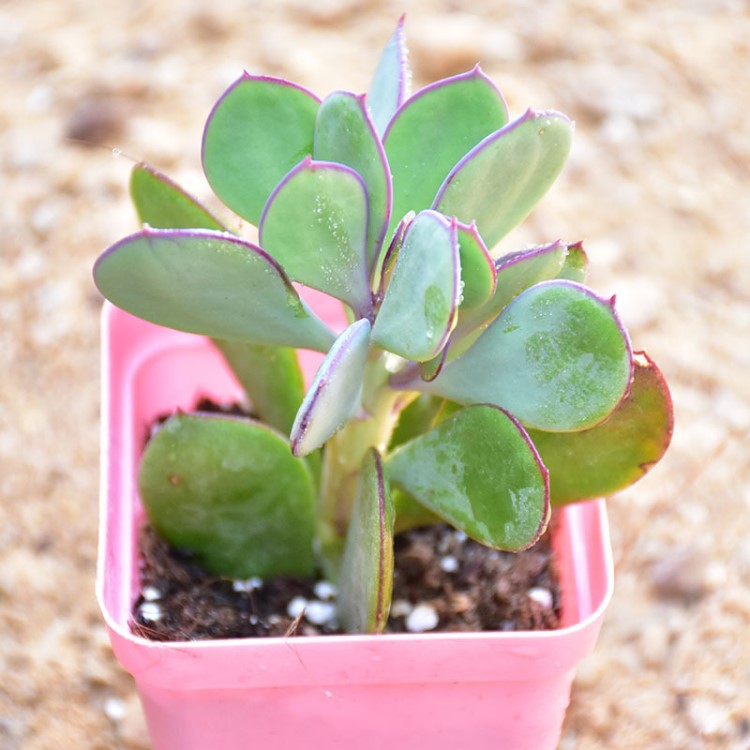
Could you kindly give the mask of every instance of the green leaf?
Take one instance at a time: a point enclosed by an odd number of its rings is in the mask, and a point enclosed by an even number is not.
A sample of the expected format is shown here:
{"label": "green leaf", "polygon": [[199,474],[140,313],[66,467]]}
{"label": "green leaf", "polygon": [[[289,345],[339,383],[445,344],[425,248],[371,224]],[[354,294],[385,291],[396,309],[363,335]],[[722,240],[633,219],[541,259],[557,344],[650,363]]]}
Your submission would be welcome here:
{"label": "green leaf", "polygon": [[377,291],[376,295],[378,299],[382,299],[389,284],[400,250],[402,246],[406,230],[415,218],[414,212],[408,212],[397,226],[393,233],[388,247],[381,252],[381,256],[376,265],[374,287]]}
{"label": "green leaf", "polygon": [[665,453],[671,440],[673,425],[672,403],[666,383],[659,369],[643,352],[636,354],[634,376],[629,394],[605,422],[588,430],[572,433],[555,433],[530,430],[529,434],[549,470],[552,503],[557,506],[576,501],[605,496],[619,491],[639,480]]}
{"label": "green leaf", "polygon": [[569,244],[566,246],[567,252],[563,266],[558,275],[558,278],[571,280],[580,283],[585,283],[588,275],[588,259],[583,247],[582,243]]}
{"label": "green leaf", "polygon": [[291,279],[329,294],[349,304],[360,317],[367,317],[371,310],[372,302],[368,279],[366,249],[367,225],[367,191],[359,175],[351,169],[342,165],[306,159],[285,177],[271,196],[261,218],[259,233],[261,247],[279,262]]}
{"label": "green leaf", "polygon": [[333,333],[308,309],[276,262],[258,247],[228,234],[203,230],[152,230],[148,229],[127,237],[104,252],[95,263],[94,278],[101,293],[117,306],[139,317],[160,325],[212,337],[327,351],[334,339]]}
{"label": "green leaf", "polygon": [[563,268],[568,250],[564,243],[557,241],[550,244],[531,248],[504,256],[496,261],[497,285],[495,293],[483,311],[485,315],[489,315],[493,318],[498,314],[514,299],[522,292],[541,282],[556,279]]}
{"label": "green leaf", "polygon": [[440,187],[432,207],[447,215],[456,216],[463,222],[475,221],[484,240],[490,249],[511,230],[523,221],[551,186],[561,171],[571,147],[573,123],[563,115],[553,112],[536,112],[530,109],[525,115],[485,139],[455,166]]}
{"label": "green leaf", "polygon": [[557,280],[538,284],[526,290],[511,302],[466,353],[446,365],[432,383],[414,382],[413,387],[438,394],[461,403],[490,403],[507,409],[525,425],[551,431],[572,431],[587,428],[604,420],[620,402],[629,386],[632,370],[632,354],[627,336],[614,310],[612,301],[601,299],[588,289],[572,282]]}
{"label": "green leaf", "polygon": [[496,286],[493,294],[486,303],[470,309],[460,308],[457,326],[452,336],[448,354],[449,361],[455,359],[469,349],[487,327],[508,304],[524,290],[538,283],[557,278],[563,269],[566,253],[566,246],[559,241],[549,245],[532,248],[504,256],[496,261]]}
{"label": "green leaf", "polygon": [[392,494],[395,518],[394,536],[410,529],[436,525],[445,521],[416,500],[407,493],[397,488],[392,488]]}
{"label": "green leaf", "polygon": [[395,31],[387,43],[382,53],[367,95],[367,103],[371,111],[373,120],[380,136],[384,133],[392,117],[407,97],[411,73],[409,67],[404,30],[405,17],[401,16]]}
{"label": "green leaf", "polygon": [[314,516],[314,490],[305,463],[291,456],[287,441],[268,427],[249,420],[214,416],[179,414],[169,419],[149,442],[141,463],[139,478],[140,494],[149,518],[156,529],[173,547],[191,551],[210,573],[238,578],[312,574],[315,564],[313,552]]}
{"label": "green leaf", "polygon": [[297,414],[291,432],[291,442],[293,453],[297,456],[303,456],[322,446],[326,441],[362,410],[362,393],[364,376],[368,357],[371,325],[367,319],[360,319],[352,324],[337,338],[317,372]]}
{"label": "green leaf", "polygon": [[393,451],[397,447],[434,427],[452,415],[462,407],[454,402],[428,394],[420,394],[400,412],[398,422],[393,432],[389,446],[389,451]]}
{"label": "green leaf", "polygon": [[130,191],[140,222],[154,228],[172,229],[189,228],[201,228],[222,231],[226,230],[225,226],[206,208],[166,176],[147,164],[140,163],[135,165],[131,173]]}
{"label": "green leaf", "polygon": [[359,97],[347,92],[335,92],[324,100],[319,110],[316,125],[314,145],[314,159],[338,163],[350,167],[363,179],[367,192],[369,216],[367,234],[367,268],[372,269],[380,251],[388,224],[391,206],[391,178],[383,147],[365,105],[364,96]]}
{"label": "green leaf", "polygon": [[464,408],[428,432],[401,446],[387,460],[387,473],[391,482],[470,537],[490,547],[506,550],[521,550],[535,543],[546,526],[549,514],[548,488],[546,471],[525,432],[515,420],[502,410],[489,405],[478,405]]}
{"label": "green leaf", "polygon": [[457,223],[461,273],[462,295],[460,305],[464,310],[476,307],[485,303],[493,296],[496,288],[496,272],[493,261],[483,241],[478,232],[475,224],[469,225]]}
{"label": "green leaf", "polygon": [[263,421],[283,433],[288,434],[304,396],[304,380],[295,349],[284,347],[259,345],[236,341],[214,339],[214,343],[219,349],[250,399],[254,411]]}
{"label": "green leaf", "polygon": [[417,216],[407,229],[389,284],[373,327],[373,340],[383,348],[408,359],[419,361],[429,360],[442,350],[455,323],[458,305],[459,285],[459,262],[456,226],[434,211],[424,211]]}
{"label": "green leaf", "polygon": [[209,183],[221,200],[241,217],[256,225],[270,193],[288,171],[313,152],[313,135],[319,100],[315,95],[303,88],[282,79],[245,74],[220,97],[207,121],[203,138],[203,165]]}
{"label": "green leaf", "polygon": [[365,456],[340,569],[338,603],[338,616],[343,627],[348,633],[382,633],[387,622],[392,594],[394,561],[393,546],[394,513],[389,487],[383,474],[382,461],[373,447]]}
{"label": "green leaf", "polygon": [[[502,127],[508,120],[507,109],[501,94],[478,67],[470,72],[439,81],[422,89],[406,101],[393,118],[384,136],[384,144],[393,179],[394,193],[391,221],[391,231],[408,210],[418,211],[431,207],[439,188],[455,164],[484,138]],[[472,219],[455,214],[468,223]]]}

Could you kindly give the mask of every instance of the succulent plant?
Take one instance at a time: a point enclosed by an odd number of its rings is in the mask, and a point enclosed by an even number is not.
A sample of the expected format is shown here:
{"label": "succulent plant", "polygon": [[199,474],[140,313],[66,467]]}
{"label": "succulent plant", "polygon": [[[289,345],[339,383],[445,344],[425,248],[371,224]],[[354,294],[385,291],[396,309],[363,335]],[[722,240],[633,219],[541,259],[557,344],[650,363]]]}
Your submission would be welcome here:
{"label": "succulent plant", "polygon": [[[486,546],[517,552],[534,544],[548,525],[552,506],[611,493],[635,481],[665,453],[671,435],[672,417],[669,392],[657,367],[644,353],[635,353],[612,300],[602,298],[584,285],[588,260],[581,245],[559,241],[497,257],[490,250],[527,216],[561,171],[570,148],[574,123],[558,112],[530,110],[510,121],[504,98],[479,67],[408,94],[409,77],[402,18],[383,52],[368,95],[337,91],[323,99],[283,79],[244,74],[222,95],[207,119],[202,149],[204,171],[217,197],[247,224],[257,227],[257,243],[241,237],[189,195],[156,169],[141,163],[132,172],[131,192],[143,229],[106,249],[95,265],[95,284],[113,304],[154,323],[211,337],[246,391],[256,419],[178,412],[156,431],[145,450],[139,474],[140,494],[151,523],[172,545],[192,550],[209,571],[229,577],[324,574],[339,584],[338,618],[350,632],[379,632],[385,625],[391,596],[394,533],[419,525],[446,521]],[[349,326],[335,333],[304,302],[304,288],[316,289],[342,302]],[[325,357],[306,392],[296,349],[320,351]]]}

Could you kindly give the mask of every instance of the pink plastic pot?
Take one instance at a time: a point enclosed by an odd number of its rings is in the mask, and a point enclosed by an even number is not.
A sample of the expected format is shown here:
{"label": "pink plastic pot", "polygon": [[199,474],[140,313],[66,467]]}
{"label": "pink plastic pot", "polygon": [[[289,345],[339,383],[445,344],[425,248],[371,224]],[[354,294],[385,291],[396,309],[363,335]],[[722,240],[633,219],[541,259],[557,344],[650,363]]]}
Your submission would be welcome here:
{"label": "pink plastic pot", "polygon": [[557,744],[576,664],[593,648],[614,583],[604,505],[601,501],[573,506],[564,511],[555,539],[564,588],[563,627],[555,632],[312,637],[161,643],[146,641],[130,631],[131,609],[138,589],[137,531],[143,515],[134,483],[138,458],[152,419],[176,407],[191,408],[200,395],[223,399],[238,395],[240,390],[218,354],[204,338],[156,327],[106,304],[103,316],[103,406],[101,520],[97,592],[117,659],[135,677],[155,750],[232,750],[254,746],[282,750],[287,747],[380,749],[427,747],[433,750],[464,748],[503,748],[507,750],[552,750]]}

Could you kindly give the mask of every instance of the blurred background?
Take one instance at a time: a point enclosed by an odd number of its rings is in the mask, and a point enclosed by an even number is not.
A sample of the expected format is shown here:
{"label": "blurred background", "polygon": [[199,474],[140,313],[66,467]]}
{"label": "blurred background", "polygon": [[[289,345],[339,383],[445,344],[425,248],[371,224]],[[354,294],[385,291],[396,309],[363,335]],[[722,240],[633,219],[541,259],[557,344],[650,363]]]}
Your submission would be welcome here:
{"label": "blurred background", "polygon": [[556,239],[583,240],[592,264],[591,285],[613,294],[635,342],[658,362],[671,384],[677,417],[673,444],[665,460],[640,483],[609,502],[618,585],[595,653],[580,666],[560,749],[750,748],[750,333],[749,182],[750,174],[750,6],[746,0],[478,0],[474,4],[433,0],[274,0],[150,1],[0,0],[0,675],[0,747],[10,750],[149,748],[132,682],[114,663],[94,597],[98,477],[98,317],[101,301],[91,281],[91,264],[104,247],[137,227],[126,193],[132,160],[147,160],[211,203],[199,160],[201,131],[212,103],[244,69],[291,78],[323,96],[337,88],[365,92],[382,46],[405,10],[415,86],[469,69],[478,61],[504,93],[514,117],[530,106],[559,109],[578,121],[574,151],[563,176],[529,220],[502,243],[503,251]]}

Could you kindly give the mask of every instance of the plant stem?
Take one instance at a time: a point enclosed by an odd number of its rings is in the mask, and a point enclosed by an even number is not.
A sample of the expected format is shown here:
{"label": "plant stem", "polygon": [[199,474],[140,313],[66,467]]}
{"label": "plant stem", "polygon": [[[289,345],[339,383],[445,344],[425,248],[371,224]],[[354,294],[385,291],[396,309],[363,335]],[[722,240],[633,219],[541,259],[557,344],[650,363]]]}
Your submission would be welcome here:
{"label": "plant stem", "polygon": [[320,553],[326,576],[331,580],[336,580],[357,489],[357,484],[363,459],[368,450],[374,446],[382,455],[388,446],[400,412],[401,402],[407,394],[391,389],[388,385],[389,373],[385,366],[385,355],[381,352],[372,352],[363,387],[363,403],[367,412],[363,418],[352,420],[327,442],[324,453],[319,511],[319,524]]}

